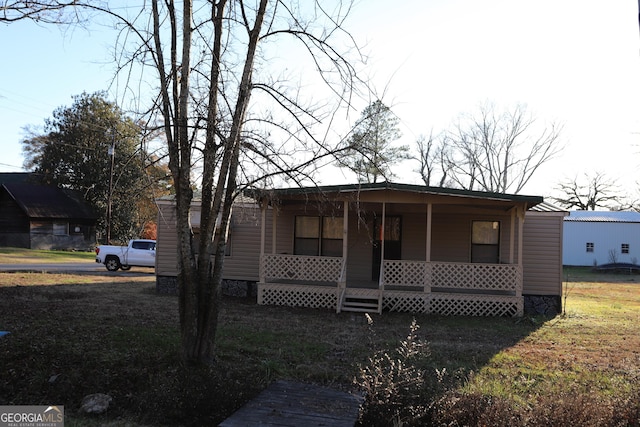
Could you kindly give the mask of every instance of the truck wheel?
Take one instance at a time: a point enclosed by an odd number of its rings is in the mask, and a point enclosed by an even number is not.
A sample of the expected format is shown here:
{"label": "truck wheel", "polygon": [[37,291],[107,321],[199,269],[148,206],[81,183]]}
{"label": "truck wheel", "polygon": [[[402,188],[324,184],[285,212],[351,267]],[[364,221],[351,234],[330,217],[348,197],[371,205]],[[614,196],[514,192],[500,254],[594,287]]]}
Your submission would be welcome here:
{"label": "truck wheel", "polygon": [[121,266],[119,259],[116,257],[108,257],[105,261],[105,265],[108,271],[117,271]]}
{"label": "truck wheel", "polygon": [[122,265],[120,266],[121,270],[126,271],[130,270],[131,268],[131,266],[129,265]]}

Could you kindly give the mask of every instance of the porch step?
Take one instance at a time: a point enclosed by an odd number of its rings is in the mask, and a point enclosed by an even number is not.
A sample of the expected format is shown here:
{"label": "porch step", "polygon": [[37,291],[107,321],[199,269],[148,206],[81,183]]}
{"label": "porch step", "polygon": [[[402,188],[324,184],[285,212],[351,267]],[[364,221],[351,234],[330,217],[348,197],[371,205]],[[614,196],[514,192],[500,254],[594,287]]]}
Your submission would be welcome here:
{"label": "porch step", "polygon": [[358,295],[350,295],[346,293],[341,304],[341,311],[352,312],[358,312],[379,313],[379,305],[377,296],[373,297]]}

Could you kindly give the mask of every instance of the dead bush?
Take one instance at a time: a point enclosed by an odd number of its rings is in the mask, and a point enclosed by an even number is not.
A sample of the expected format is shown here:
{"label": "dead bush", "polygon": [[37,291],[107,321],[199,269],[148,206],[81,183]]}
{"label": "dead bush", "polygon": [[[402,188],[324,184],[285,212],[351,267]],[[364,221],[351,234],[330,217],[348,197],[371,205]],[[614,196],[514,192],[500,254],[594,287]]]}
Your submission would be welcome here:
{"label": "dead bush", "polygon": [[430,376],[426,370],[418,368],[425,359],[429,357],[428,344],[418,338],[417,333],[419,326],[414,319],[411,324],[408,336],[391,354],[384,351],[379,351],[369,358],[367,366],[361,366],[355,382],[365,394],[365,399],[360,421],[361,425],[372,426],[385,426],[394,425],[401,426],[422,425],[425,416],[428,412],[428,406],[442,381],[442,372],[436,371]]}

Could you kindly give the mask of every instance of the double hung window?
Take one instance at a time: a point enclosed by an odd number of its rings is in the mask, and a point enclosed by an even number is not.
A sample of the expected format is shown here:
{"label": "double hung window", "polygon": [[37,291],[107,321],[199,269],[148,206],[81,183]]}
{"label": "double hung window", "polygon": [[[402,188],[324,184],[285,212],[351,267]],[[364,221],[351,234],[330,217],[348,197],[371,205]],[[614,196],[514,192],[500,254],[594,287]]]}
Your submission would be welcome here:
{"label": "double hung window", "polygon": [[471,261],[475,263],[500,263],[500,223],[497,221],[472,221],[471,252]]}
{"label": "double hung window", "polygon": [[297,216],[295,223],[295,231],[294,252],[296,255],[327,256],[342,256],[343,217]]}

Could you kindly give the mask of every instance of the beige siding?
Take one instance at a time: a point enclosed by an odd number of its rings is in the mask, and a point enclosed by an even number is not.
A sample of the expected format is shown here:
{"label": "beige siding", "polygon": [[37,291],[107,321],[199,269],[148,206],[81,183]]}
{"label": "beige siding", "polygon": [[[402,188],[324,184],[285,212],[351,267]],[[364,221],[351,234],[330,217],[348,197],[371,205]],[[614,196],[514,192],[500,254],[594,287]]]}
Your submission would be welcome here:
{"label": "beige siding", "polygon": [[[223,279],[258,281],[259,267],[261,228],[261,222],[262,218],[260,209],[254,205],[236,205],[233,210],[230,237],[230,255],[226,257],[223,273]],[[169,201],[159,201],[158,236],[156,254],[156,275],[161,276],[168,276],[173,277],[177,276],[177,238],[175,212],[175,205]],[[266,242],[265,252],[271,251],[271,216],[270,209],[267,213]],[[197,222],[199,206],[194,205],[191,210],[197,214],[192,216],[193,224]]]}
{"label": "beige siding", "polygon": [[279,211],[273,215],[277,215],[276,222],[276,243],[275,254],[293,254],[294,231],[295,217],[298,215],[312,215],[308,212],[298,210],[292,211],[286,210],[288,211]]}
{"label": "beige siding", "polygon": [[[225,257],[223,276],[224,279],[258,281],[259,277],[260,248],[261,240],[261,228],[262,218],[260,209],[256,206],[244,206],[242,207],[234,207],[232,218],[232,223],[229,240],[231,245],[230,251],[230,255]],[[266,227],[265,252],[269,253],[271,246],[271,210],[269,210],[266,221]]]}
{"label": "beige siding", "polygon": [[373,251],[372,238],[372,234],[373,220],[364,220],[360,222],[355,212],[349,211],[349,225],[347,269],[347,281],[370,281],[372,277],[372,255]]}
{"label": "beige siding", "polygon": [[402,259],[407,260],[426,260],[426,209],[424,213],[411,213],[402,215]]}
{"label": "beige siding", "polygon": [[[473,221],[498,221],[500,225],[500,257],[503,263],[508,263],[510,254],[510,245],[511,215],[464,214],[434,214],[432,221],[432,261],[457,262],[461,262],[466,263],[471,261],[471,227]],[[517,256],[517,239],[513,242],[516,247],[514,251],[514,257]],[[514,263],[518,260],[516,257]]]}
{"label": "beige siding", "polygon": [[562,291],[562,235],[563,213],[527,212],[524,225],[524,244],[523,253],[524,283],[523,294],[534,295],[561,295]]}

